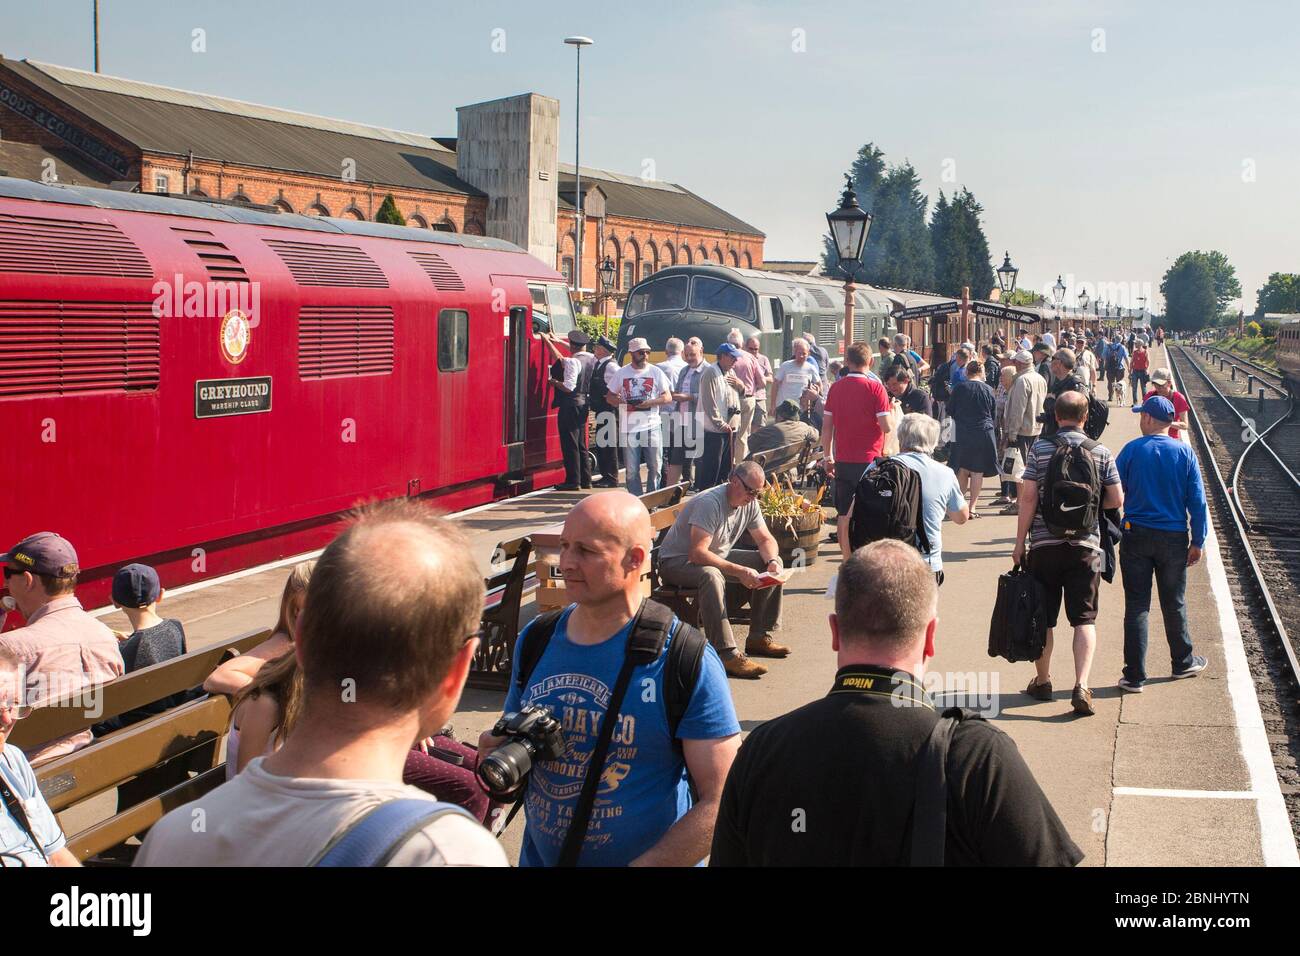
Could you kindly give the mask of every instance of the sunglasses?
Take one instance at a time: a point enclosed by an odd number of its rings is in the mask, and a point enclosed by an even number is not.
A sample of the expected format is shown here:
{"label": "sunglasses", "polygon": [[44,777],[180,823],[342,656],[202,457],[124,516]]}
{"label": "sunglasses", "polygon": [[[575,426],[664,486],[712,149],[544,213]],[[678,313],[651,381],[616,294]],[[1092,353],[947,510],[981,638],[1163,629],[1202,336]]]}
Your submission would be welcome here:
{"label": "sunglasses", "polygon": [[18,568],[12,568],[6,566],[3,570],[3,576],[5,580],[7,580],[12,577],[20,574],[27,573],[24,569]]}
{"label": "sunglasses", "polygon": [[735,476],[737,481],[747,493],[750,498],[757,498],[762,491],[762,486],[756,489],[750,488],[739,475]]}

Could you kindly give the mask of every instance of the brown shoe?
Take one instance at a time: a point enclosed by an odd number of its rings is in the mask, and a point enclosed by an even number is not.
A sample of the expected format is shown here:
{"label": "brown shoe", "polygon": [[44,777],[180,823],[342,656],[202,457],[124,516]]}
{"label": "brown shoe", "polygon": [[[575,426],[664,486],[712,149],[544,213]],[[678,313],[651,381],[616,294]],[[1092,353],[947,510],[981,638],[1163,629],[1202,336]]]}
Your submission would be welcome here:
{"label": "brown shoe", "polygon": [[787,646],[774,642],[770,636],[757,640],[747,640],[745,648],[745,655],[772,658],[785,658],[791,653],[791,649]]}
{"label": "brown shoe", "polygon": [[1076,714],[1087,716],[1095,715],[1095,711],[1092,702],[1092,693],[1090,689],[1076,684],[1072,692],[1071,703]]}
{"label": "brown shoe", "polygon": [[1053,688],[1050,680],[1038,684],[1036,676],[1026,688],[1025,693],[1034,698],[1041,701],[1048,701],[1052,700]]}
{"label": "brown shoe", "polygon": [[723,660],[724,669],[729,677],[744,679],[757,679],[767,672],[767,668],[748,659],[748,657],[737,654]]}

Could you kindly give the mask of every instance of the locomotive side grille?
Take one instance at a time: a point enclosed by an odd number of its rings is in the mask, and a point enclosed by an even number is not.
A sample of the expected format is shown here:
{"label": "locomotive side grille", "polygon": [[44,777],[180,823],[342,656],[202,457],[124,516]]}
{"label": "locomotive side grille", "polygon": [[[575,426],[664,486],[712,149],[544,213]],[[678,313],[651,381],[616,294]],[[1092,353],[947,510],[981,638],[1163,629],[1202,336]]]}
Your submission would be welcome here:
{"label": "locomotive side grille", "polygon": [[299,314],[298,362],[300,379],[315,380],[341,377],[392,373],[394,365],[394,314],[390,307],[367,307],[303,306]]}
{"label": "locomotive side grille", "polygon": [[812,288],[808,290],[810,295],[818,305],[824,308],[830,308],[834,307],[834,302],[820,289]]}
{"label": "locomotive side grille", "polygon": [[424,252],[408,252],[409,256],[418,263],[429,277],[436,289],[443,291],[464,291],[465,287],[463,281],[451,266],[439,254]]}
{"label": "locomotive side grille", "polygon": [[299,284],[307,286],[331,286],[373,288],[389,288],[386,276],[376,263],[360,248],[283,240],[267,239],[266,243],[280,257]]}
{"label": "locomotive side grille", "polygon": [[817,325],[816,336],[818,345],[826,349],[830,354],[834,354],[839,337],[840,317],[822,315],[817,317]]}
{"label": "locomotive side grille", "polygon": [[226,282],[250,282],[247,273],[239,259],[218,239],[210,232],[205,230],[172,228],[196,254],[205,267],[211,279]]}
{"label": "locomotive side grille", "polygon": [[132,391],[158,388],[160,368],[160,324],[149,303],[69,302],[47,301],[26,302],[0,301],[0,397],[50,397],[90,391]]}
{"label": "locomotive side grille", "polygon": [[154,271],[140,249],[115,224],[0,214],[0,272],[38,273],[62,275],[91,275],[150,279]]}

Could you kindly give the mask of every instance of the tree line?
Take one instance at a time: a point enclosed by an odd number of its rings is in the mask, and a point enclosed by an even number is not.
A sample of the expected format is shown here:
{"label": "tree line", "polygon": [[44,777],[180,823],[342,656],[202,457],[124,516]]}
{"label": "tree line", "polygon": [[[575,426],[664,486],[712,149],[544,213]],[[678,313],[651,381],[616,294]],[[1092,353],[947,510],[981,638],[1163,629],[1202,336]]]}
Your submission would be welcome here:
{"label": "tree line", "polygon": [[[973,298],[986,298],[995,283],[988,242],[982,227],[983,207],[964,186],[948,196],[941,191],[931,213],[929,198],[921,191],[919,178],[910,161],[889,167],[881,150],[870,142],[862,147],[848,170],[861,206],[874,216],[860,267],[854,273],[855,280],[883,287],[934,291],[942,295],[960,297],[963,287],[969,287]],[[824,238],[823,269],[828,276],[843,275],[835,243],[828,232]]]}

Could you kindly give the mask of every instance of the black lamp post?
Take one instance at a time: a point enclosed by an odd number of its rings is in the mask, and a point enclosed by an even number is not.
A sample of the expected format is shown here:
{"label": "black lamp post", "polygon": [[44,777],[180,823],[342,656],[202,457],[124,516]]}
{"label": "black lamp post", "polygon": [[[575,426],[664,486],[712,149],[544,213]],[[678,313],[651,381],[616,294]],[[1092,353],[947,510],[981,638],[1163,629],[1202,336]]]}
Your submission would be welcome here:
{"label": "black lamp post", "polygon": [[845,272],[844,336],[848,340],[853,340],[854,303],[853,296],[855,289],[853,278],[857,268],[861,265],[861,258],[872,220],[872,214],[860,208],[849,173],[845,175],[846,184],[838,208],[826,216],[840,263]]}
{"label": "black lamp post", "polygon": [[1009,258],[1009,252],[1004,252],[1004,263],[996,271],[997,277],[1004,301],[1015,291],[1017,278],[1019,270],[1012,264]]}
{"label": "black lamp post", "polygon": [[[616,275],[616,268],[614,263],[610,257],[606,256],[598,268],[597,273],[601,288],[602,298],[612,286]],[[605,334],[608,335],[609,327],[609,318],[606,313],[605,320]]]}

